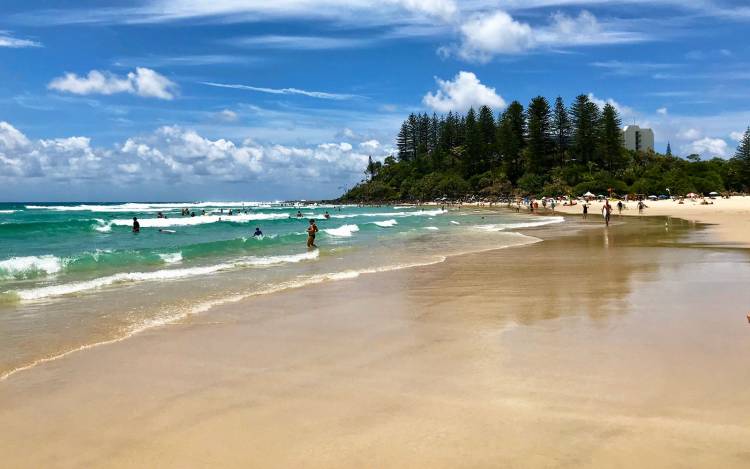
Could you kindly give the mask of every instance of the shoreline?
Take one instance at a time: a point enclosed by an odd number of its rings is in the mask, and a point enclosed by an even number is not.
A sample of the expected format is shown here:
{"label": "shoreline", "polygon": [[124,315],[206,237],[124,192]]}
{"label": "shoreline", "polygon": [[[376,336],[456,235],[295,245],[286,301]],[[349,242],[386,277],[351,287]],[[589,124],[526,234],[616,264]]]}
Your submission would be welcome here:
{"label": "shoreline", "polygon": [[[698,369],[675,376],[671,356],[695,363],[707,358],[685,347],[702,336],[690,327],[646,315],[640,299],[665,267],[679,270],[713,250],[641,246],[643,236],[676,244],[695,229],[676,220],[666,236],[659,222],[634,220],[603,230],[592,223],[578,224],[580,230],[548,228],[546,241],[516,250],[495,250],[453,256],[438,264],[345,279],[218,306],[208,315],[197,315],[178,323],[146,331],[123,341],[40,366],[0,383],[0,417],[7,423],[0,447],[12,468],[33,462],[49,467],[100,465],[131,467],[148,465],[158,457],[164,467],[303,465],[311,467],[348,467],[365,463],[427,465],[436,467],[516,465],[535,466],[579,462],[578,466],[596,466],[604,461],[636,462],[630,452],[649,455],[657,468],[674,461],[682,447],[693,447],[693,462],[742,468],[741,446],[750,432],[734,423],[750,416],[750,405],[729,393],[750,383],[740,358],[749,346],[716,333],[716,320],[701,319],[702,302],[691,315],[712,338],[709,355],[724,358],[720,376],[736,376],[735,383],[718,393],[720,408],[697,392],[709,383]],[[731,303],[744,293],[730,288],[750,275],[743,267],[711,296]],[[667,298],[679,298],[691,290],[668,292],[681,284],[670,284],[659,304],[671,312]],[[653,342],[665,325],[679,332],[689,343],[666,336]],[[658,395],[636,383],[640,380],[658,380]],[[33,441],[46,441],[44,447],[30,452]],[[674,392],[691,382],[691,393]],[[653,431],[653,442],[638,436]],[[724,253],[729,263],[739,254]],[[51,394],[50,382],[60,383]],[[636,375],[633,383],[621,377]],[[645,331],[637,325],[652,323]]]}

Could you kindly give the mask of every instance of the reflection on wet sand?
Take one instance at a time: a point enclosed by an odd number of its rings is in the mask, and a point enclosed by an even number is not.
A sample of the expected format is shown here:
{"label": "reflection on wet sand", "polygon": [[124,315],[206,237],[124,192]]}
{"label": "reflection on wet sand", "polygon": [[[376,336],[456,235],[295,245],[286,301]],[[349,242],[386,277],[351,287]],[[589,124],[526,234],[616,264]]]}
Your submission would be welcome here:
{"label": "reflection on wet sand", "polygon": [[744,315],[750,302],[750,265],[745,252],[687,248],[695,231],[685,226],[635,220],[610,227],[605,238],[601,226],[585,225],[578,230],[535,231],[549,239],[542,244],[450,258],[443,264],[361,277],[226,305],[180,324],[148,332],[121,343],[69,357],[14,376],[0,384],[0,452],[7,467],[145,467],[298,467],[748,467],[750,459],[749,343]]}

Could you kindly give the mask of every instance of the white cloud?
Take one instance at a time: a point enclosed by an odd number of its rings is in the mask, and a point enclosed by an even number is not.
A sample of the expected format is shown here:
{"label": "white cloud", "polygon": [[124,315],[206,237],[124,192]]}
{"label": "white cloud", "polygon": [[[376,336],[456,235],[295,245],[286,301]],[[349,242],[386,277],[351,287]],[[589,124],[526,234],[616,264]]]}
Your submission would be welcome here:
{"label": "white cloud", "polygon": [[635,113],[633,109],[627,106],[623,105],[611,98],[605,100],[597,98],[593,93],[589,93],[588,96],[589,100],[593,102],[601,109],[607,104],[611,105],[617,110],[621,117],[629,117],[634,115]]}
{"label": "white cloud", "polygon": [[657,114],[664,116],[665,116],[668,114],[668,110],[666,107],[662,107],[656,110]]}
{"label": "white cloud", "polygon": [[693,128],[688,128],[682,130],[677,134],[678,138],[688,140],[696,140],[702,138],[702,133],[700,130]]}
{"label": "white cloud", "polygon": [[32,140],[7,122],[0,122],[0,180],[17,182],[25,178],[37,178],[83,184],[95,180],[115,185],[152,184],[163,184],[177,181],[195,183],[259,181],[286,186],[292,181],[314,178],[321,183],[353,183],[360,178],[369,154],[380,159],[387,154],[385,150],[372,148],[372,141],[359,142],[357,147],[370,149],[367,154],[347,142],[328,143],[306,146],[264,145],[249,139],[239,142],[226,139],[210,139],[193,130],[175,126],[163,126],[148,134],[131,137],[122,142],[106,148],[93,146],[89,138],[84,137]]}
{"label": "white cloud", "polygon": [[235,46],[265,48],[297,50],[312,50],[345,49],[366,46],[376,42],[370,39],[362,38],[328,37],[318,36],[303,36],[265,35],[263,36],[255,36],[239,37],[231,39],[225,42]]}
{"label": "white cloud", "polygon": [[27,39],[22,39],[11,36],[9,32],[5,31],[0,31],[0,48],[23,48],[38,47],[42,47],[42,44],[36,41],[31,40]]}
{"label": "white cloud", "polygon": [[432,109],[439,112],[457,111],[462,112],[474,107],[486,105],[498,110],[506,106],[505,100],[492,88],[488,87],[481,83],[474,73],[462,71],[455,76],[453,81],[436,78],[439,89],[435,93],[429,92],[423,97],[423,103]]}
{"label": "white cloud", "polygon": [[339,100],[344,100],[356,98],[357,95],[332,93],[316,91],[311,91],[295,88],[274,88],[260,87],[237,84],[228,84],[209,82],[202,82],[202,84],[214,87],[245,90],[272,94],[289,95],[300,95],[322,99]]}
{"label": "white cloud", "polygon": [[728,146],[725,140],[718,138],[712,138],[706,137],[695,141],[694,141],[682,147],[684,153],[688,154],[693,153],[708,156],[719,156],[723,157],[727,156],[727,152]]}
{"label": "white cloud", "polygon": [[81,95],[98,94],[109,95],[121,93],[127,93],[145,97],[169,100],[174,99],[177,85],[162,75],[150,69],[143,67],[137,67],[135,71],[129,73],[125,76],[118,76],[108,72],[101,72],[97,70],[90,71],[87,76],[81,77],[73,73],[67,73],[63,76],[53,79],[48,85],[49,89]]}
{"label": "white cloud", "polygon": [[538,48],[561,48],[573,46],[588,46],[636,42],[645,40],[646,36],[640,33],[618,30],[614,25],[600,23],[592,13],[584,10],[577,16],[570,16],[561,12],[552,13],[546,26],[535,26],[516,20],[502,9],[489,14],[476,14],[460,26],[462,40],[457,49],[460,57],[470,60],[489,61],[494,55],[505,54],[515,54]]}
{"label": "white cloud", "polygon": [[218,113],[218,118],[226,122],[234,122],[238,120],[238,116],[236,112],[233,111],[228,109],[224,109]]}
{"label": "white cloud", "polygon": [[730,133],[730,138],[733,140],[737,142],[740,142],[744,137],[745,132],[738,132],[734,131]]}
{"label": "white cloud", "polygon": [[359,146],[367,150],[375,150],[380,147],[380,143],[378,140],[372,139],[360,143]]}

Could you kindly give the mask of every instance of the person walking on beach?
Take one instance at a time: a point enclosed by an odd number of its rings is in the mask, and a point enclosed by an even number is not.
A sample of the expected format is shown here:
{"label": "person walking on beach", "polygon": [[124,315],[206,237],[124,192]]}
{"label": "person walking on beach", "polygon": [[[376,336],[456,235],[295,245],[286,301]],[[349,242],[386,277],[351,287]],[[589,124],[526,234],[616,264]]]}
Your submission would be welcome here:
{"label": "person walking on beach", "polygon": [[639,216],[641,214],[643,214],[643,210],[646,206],[644,202],[641,200],[639,200],[638,205]]}
{"label": "person walking on beach", "polygon": [[612,208],[608,200],[605,200],[605,203],[602,209],[602,213],[605,220],[605,225],[608,226],[609,224]]}
{"label": "person walking on beach", "polygon": [[136,217],[133,218],[132,232],[135,233],[139,233],[140,231],[140,225]]}
{"label": "person walking on beach", "polygon": [[621,215],[623,207],[623,203],[620,199],[617,204],[618,211],[618,215],[622,216]]}
{"label": "person walking on beach", "polygon": [[553,215],[555,212],[556,203],[555,199],[552,199],[550,204],[552,211]]}
{"label": "person walking on beach", "polygon": [[318,233],[318,228],[314,219],[310,219],[309,222],[310,225],[307,229],[308,236],[307,245],[308,248],[314,247],[317,248],[315,244],[315,239],[317,231]]}
{"label": "person walking on beach", "polygon": [[585,203],[582,205],[583,213],[583,219],[587,219],[588,211],[588,205],[589,204]]}

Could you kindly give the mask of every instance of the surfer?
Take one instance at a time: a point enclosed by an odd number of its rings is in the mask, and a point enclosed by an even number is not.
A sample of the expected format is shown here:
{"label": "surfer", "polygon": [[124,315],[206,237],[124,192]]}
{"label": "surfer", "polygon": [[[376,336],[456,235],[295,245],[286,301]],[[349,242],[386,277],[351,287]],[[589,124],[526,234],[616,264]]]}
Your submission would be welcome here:
{"label": "surfer", "polygon": [[310,225],[307,229],[308,236],[307,245],[308,248],[313,247],[318,248],[315,244],[315,239],[317,231],[318,233],[318,228],[316,224],[314,219],[310,219],[309,222]]}
{"label": "surfer", "polygon": [[139,233],[140,231],[140,225],[137,219],[137,217],[133,217],[133,221],[132,230],[133,233]]}

